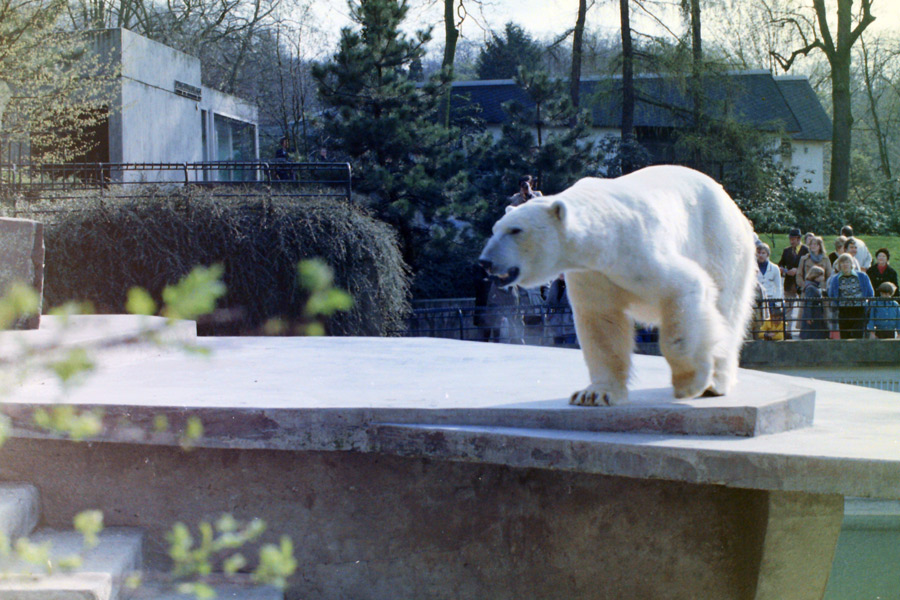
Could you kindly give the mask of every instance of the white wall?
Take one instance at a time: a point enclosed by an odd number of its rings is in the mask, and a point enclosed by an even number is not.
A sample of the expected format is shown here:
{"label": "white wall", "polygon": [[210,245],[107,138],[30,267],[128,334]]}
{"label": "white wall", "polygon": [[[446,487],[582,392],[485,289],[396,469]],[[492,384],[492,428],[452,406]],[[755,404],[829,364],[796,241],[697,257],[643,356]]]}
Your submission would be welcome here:
{"label": "white wall", "polygon": [[[97,48],[108,54],[113,63],[119,63],[119,84],[113,94],[110,121],[110,161],[125,163],[182,163],[220,160],[215,150],[228,140],[216,140],[213,114],[252,124],[254,128],[254,159],[259,155],[255,129],[258,119],[258,107],[238,98],[201,86],[201,65],[198,59],[124,29],[111,29],[103,33]],[[124,175],[124,181],[185,181],[184,171],[131,171]],[[176,81],[196,88],[201,96],[199,100],[174,93]],[[207,110],[209,115],[207,126],[208,156],[204,156],[201,110]]]}
{"label": "white wall", "polygon": [[805,189],[812,192],[825,192],[824,174],[825,142],[815,141],[792,140],[792,154],[790,162],[790,166],[797,168],[798,172],[794,182],[795,187]]}

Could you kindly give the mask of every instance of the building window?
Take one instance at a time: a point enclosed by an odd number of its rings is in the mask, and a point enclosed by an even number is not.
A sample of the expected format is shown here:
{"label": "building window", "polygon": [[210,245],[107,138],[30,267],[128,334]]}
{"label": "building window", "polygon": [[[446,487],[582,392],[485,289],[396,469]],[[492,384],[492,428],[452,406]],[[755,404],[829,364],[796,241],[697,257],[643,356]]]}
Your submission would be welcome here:
{"label": "building window", "polygon": [[782,164],[788,167],[792,165],[793,147],[791,140],[787,138],[782,138],[780,147],[779,154],[781,158]]}

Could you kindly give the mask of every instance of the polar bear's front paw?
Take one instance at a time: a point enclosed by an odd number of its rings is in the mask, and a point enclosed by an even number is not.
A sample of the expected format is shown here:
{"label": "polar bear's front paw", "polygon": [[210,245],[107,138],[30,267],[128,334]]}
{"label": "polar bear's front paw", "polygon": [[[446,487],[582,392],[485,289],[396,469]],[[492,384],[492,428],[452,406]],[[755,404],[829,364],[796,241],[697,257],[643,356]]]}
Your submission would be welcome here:
{"label": "polar bear's front paw", "polygon": [[707,390],[712,389],[714,395],[720,395],[713,390],[712,370],[711,365],[703,365],[695,370],[686,370],[677,372],[673,371],[672,379],[673,383],[674,395],[676,399],[688,399],[698,397]]}
{"label": "polar bear's front paw", "polygon": [[616,391],[609,388],[609,386],[597,385],[596,384],[574,393],[570,398],[570,404],[581,406],[613,406],[627,401],[627,391],[623,390]]}

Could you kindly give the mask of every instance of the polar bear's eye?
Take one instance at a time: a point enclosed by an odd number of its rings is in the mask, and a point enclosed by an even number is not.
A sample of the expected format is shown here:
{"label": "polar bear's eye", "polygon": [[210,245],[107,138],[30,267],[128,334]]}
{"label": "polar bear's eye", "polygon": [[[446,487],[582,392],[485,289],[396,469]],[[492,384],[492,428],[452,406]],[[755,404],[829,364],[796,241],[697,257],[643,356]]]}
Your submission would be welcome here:
{"label": "polar bear's eye", "polygon": [[523,232],[521,228],[512,228],[508,230],[508,234],[511,235],[517,235]]}

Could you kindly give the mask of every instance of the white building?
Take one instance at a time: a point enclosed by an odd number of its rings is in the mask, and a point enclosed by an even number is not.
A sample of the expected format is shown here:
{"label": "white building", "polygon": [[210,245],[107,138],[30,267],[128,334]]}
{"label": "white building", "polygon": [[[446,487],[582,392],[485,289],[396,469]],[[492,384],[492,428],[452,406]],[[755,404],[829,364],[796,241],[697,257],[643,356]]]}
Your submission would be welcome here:
{"label": "white building", "polygon": [[[217,161],[254,161],[258,159],[258,108],[253,104],[201,85],[201,60],[124,29],[110,29],[97,33],[94,49],[102,55],[105,64],[116,73],[105,120],[93,131],[97,144],[85,158],[85,162],[119,163],[191,163]],[[118,175],[112,168],[113,178],[131,181],[140,179],[149,181],[184,180],[184,172],[143,170],[125,171]],[[222,171],[204,174],[191,173],[191,177],[230,180],[250,173]]]}

